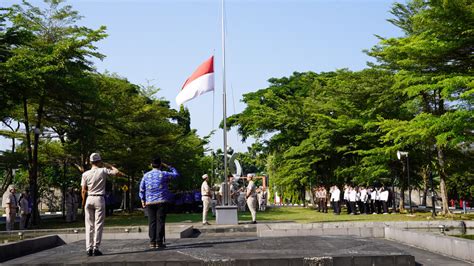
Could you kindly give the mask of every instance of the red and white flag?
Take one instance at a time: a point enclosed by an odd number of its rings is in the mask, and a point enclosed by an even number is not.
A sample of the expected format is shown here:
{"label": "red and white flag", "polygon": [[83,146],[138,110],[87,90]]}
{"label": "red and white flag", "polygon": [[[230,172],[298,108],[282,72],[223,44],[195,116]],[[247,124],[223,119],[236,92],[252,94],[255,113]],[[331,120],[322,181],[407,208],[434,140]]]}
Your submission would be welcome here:
{"label": "red and white flag", "polygon": [[212,56],[198,67],[192,75],[187,79],[182,88],[176,99],[178,106],[207,92],[214,90],[214,73],[213,62],[214,56]]}

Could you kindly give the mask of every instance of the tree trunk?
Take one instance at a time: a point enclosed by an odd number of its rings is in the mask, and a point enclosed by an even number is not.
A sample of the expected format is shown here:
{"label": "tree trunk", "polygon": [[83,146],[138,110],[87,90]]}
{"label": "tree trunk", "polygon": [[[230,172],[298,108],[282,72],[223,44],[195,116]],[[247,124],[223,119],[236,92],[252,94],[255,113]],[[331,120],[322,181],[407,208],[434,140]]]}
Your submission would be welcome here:
{"label": "tree trunk", "polygon": [[437,147],[438,161],[439,167],[440,181],[440,185],[442,204],[442,214],[446,215],[451,213],[448,207],[448,201],[447,188],[446,183],[447,175],[445,171],[445,161],[444,152],[442,148],[438,146]]}
{"label": "tree trunk", "polygon": [[32,208],[32,216],[31,225],[37,225],[38,207],[36,193],[37,190],[35,181],[37,173],[34,173],[33,168],[33,152],[31,146],[31,139],[29,122],[28,107],[28,102],[26,97],[23,97],[23,112],[25,128],[26,140],[27,153],[28,161],[29,185],[31,200],[33,201]]}
{"label": "tree trunk", "polygon": [[304,186],[302,186],[300,192],[301,190],[301,198],[303,202],[303,207],[307,208],[306,207],[306,190]]}
{"label": "tree trunk", "polygon": [[[39,139],[40,133],[38,131],[41,127],[44,103],[44,95],[40,99],[37,111],[37,118],[35,127],[34,131],[33,148],[31,152],[31,145],[28,145],[28,150],[30,161],[29,181],[31,197],[33,202],[32,215],[32,219],[31,221],[32,225],[38,225],[40,221],[40,214],[37,205],[39,201],[38,188],[37,182],[38,178],[38,153]],[[24,100],[24,105],[25,125],[28,120],[27,113],[28,115],[27,106],[27,102],[25,97]],[[29,140],[29,132],[27,129],[27,137]]]}
{"label": "tree trunk", "polygon": [[426,206],[427,206],[427,200],[428,186],[429,170],[429,166],[425,166],[427,167],[422,167],[421,171],[421,175],[423,180],[423,196],[421,205]]}
{"label": "tree trunk", "polygon": [[404,205],[405,199],[405,191],[404,186],[400,186],[400,197],[399,208],[399,212],[401,213],[405,211]]}

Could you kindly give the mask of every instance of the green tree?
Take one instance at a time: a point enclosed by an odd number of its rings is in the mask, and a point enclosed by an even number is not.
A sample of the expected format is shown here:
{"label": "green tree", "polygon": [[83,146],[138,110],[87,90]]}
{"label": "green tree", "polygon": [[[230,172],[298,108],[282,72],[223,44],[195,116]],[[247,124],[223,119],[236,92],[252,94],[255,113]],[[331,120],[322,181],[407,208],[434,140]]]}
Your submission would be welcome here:
{"label": "green tree", "polygon": [[[25,1],[22,5],[13,5],[8,17],[14,28],[27,32],[31,35],[31,39],[23,44],[12,49],[10,57],[1,66],[4,85],[10,91],[15,91],[22,103],[23,111],[23,117],[15,119],[22,121],[25,127],[25,139],[27,151],[30,189],[33,201],[37,201],[38,161],[38,150],[39,140],[44,124],[44,118],[52,107],[51,100],[58,96],[66,105],[71,98],[61,98],[68,95],[68,82],[71,77],[82,75],[84,71],[92,70],[89,57],[103,57],[95,51],[93,43],[105,37],[105,27],[93,30],[84,27],[80,27],[75,24],[80,17],[77,12],[72,10],[71,6],[63,6],[61,0],[46,0],[48,7],[43,10],[32,5]],[[36,224],[39,220],[37,206],[34,204],[32,223]]]}
{"label": "green tree", "polygon": [[370,184],[381,181],[385,178],[390,179],[391,171],[389,164],[391,159],[387,156],[377,161],[377,172],[370,172],[369,168],[375,169],[374,157],[366,163],[362,163],[367,151],[379,147],[378,134],[375,128],[367,125],[378,121],[380,115],[391,117],[400,113],[399,106],[403,98],[388,91],[393,82],[390,72],[371,70],[356,72],[341,70],[336,72],[316,74],[311,72],[305,73],[295,73],[290,78],[271,79],[269,88],[244,95],[244,101],[248,106],[243,112],[230,118],[230,125],[237,126],[243,137],[253,136],[258,138],[269,134],[273,135],[265,143],[264,149],[267,156],[267,170],[270,174],[270,180],[288,194],[301,198],[309,185],[320,184],[326,185],[353,182],[360,184]]}
{"label": "green tree", "polygon": [[391,12],[396,16],[391,22],[402,29],[406,35],[398,38],[381,38],[381,42],[369,51],[369,55],[373,56],[380,62],[375,67],[387,69],[395,73],[395,82],[393,89],[402,92],[410,98],[406,105],[414,115],[409,119],[395,119],[385,120],[380,123],[380,127],[386,134],[382,140],[393,143],[394,147],[407,150],[414,150],[421,144],[427,147],[427,151],[436,162],[436,170],[439,174],[443,213],[449,213],[448,204],[448,191],[447,182],[449,178],[447,154],[459,150],[461,145],[472,143],[473,114],[472,105],[474,98],[473,57],[474,30],[474,5],[472,1],[463,0],[453,1],[428,1],[414,0],[404,4],[395,4]]}

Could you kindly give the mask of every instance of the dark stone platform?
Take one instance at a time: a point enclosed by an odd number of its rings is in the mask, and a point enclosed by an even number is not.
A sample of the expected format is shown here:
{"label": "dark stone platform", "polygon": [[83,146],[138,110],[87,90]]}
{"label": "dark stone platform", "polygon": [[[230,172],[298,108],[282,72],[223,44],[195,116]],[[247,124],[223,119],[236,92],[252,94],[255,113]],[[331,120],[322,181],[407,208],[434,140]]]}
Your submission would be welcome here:
{"label": "dark stone platform", "polygon": [[381,265],[385,266],[396,265],[415,265],[414,257],[407,252],[394,246],[386,244],[380,239],[372,239],[347,236],[302,236],[296,237],[258,238],[252,237],[175,239],[167,241],[168,247],[164,250],[150,250],[146,240],[104,240],[102,246],[104,256],[96,257],[87,257],[85,253],[84,241],[79,241],[5,262],[10,265],[32,264],[51,265],[77,265],[81,264],[102,265],[222,265],[270,265],[274,266],[287,265]]}

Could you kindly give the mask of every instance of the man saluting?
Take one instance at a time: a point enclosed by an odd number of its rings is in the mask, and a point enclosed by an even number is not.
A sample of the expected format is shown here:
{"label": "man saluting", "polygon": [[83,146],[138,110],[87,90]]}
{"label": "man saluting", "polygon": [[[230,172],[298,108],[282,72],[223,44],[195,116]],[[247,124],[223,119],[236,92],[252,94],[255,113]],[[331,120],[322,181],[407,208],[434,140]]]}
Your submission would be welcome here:
{"label": "man saluting", "polygon": [[90,156],[91,169],[83,173],[81,182],[82,192],[82,204],[85,214],[85,220],[86,248],[88,256],[100,256],[102,254],[99,248],[101,242],[105,217],[105,201],[104,197],[105,193],[106,177],[110,175],[115,176],[121,176],[125,175],[113,166],[103,162],[99,153],[92,153]]}
{"label": "man saluting", "polygon": [[[140,196],[143,208],[147,208],[148,219],[149,223],[149,228],[150,248],[165,248],[166,246],[164,242],[165,234],[165,221],[168,208],[172,196],[168,187],[170,180],[175,178],[179,175],[175,168],[164,163],[162,163],[161,158],[157,157],[151,163],[153,170],[145,173],[140,183],[139,196]],[[162,167],[168,168],[171,171],[166,171],[162,170]]]}

